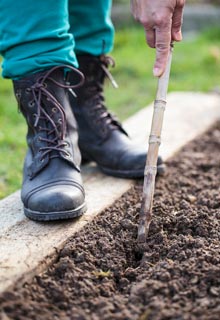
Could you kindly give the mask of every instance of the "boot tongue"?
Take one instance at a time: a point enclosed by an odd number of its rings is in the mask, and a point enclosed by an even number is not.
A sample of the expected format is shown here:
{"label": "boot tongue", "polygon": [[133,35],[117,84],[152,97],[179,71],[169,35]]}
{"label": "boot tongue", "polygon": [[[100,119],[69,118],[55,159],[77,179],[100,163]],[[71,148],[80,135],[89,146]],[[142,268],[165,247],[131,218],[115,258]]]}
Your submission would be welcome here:
{"label": "boot tongue", "polygon": [[87,84],[91,82],[98,82],[103,85],[104,83],[105,78],[105,74],[101,66],[100,60],[97,58],[86,58],[83,57],[79,59],[80,70],[82,71],[85,76],[85,83]]}

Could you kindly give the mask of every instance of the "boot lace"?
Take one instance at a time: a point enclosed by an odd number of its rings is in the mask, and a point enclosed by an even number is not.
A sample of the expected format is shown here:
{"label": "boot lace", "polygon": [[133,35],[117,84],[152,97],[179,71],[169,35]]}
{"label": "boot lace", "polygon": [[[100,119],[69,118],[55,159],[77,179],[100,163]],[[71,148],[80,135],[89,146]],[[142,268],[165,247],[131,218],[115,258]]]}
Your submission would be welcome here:
{"label": "boot lace", "polygon": [[89,101],[91,101],[89,111],[91,116],[96,124],[98,124],[101,130],[104,135],[110,130],[118,129],[127,135],[126,131],[123,128],[117,117],[113,114],[108,111],[105,104],[105,100],[103,92],[104,80],[107,76],[114,88],[119,88],[115,80],[107,68],[111,67],[115,67],[115,63],[112,57],[104,55],[99,58],[98,57],[96,61],[98,68],[102,69],[101,75],[97,77],[89,78],[89,82],[85,81],[85,88],[84,97]]}
{"label": "boot lace", "polygon": [[[42,152],[40,160],[43,161],[46,155],[49,155],[50,158],[59,157],[60,151],[64,156],[68,157],[71,155],[63,148],[67,146],[65,139],[67,127],[66,126],[66,116],[64,108],[62,105],[47,88],[47,84],[46,80],[55,83],[57,86],[71,90],[78,87],[82,85],[84,81],[84,77],[82,73],[76,69],[68,65],[60,65],[52,68],[35,82],[29,89],[33,95],[33,103],[35,103],[37,107],[37,112],[35,116],[34,128],[38,127],[40,132],[41,131],[47,132],[47,138],[43,137],[39,137],[39,140],[47,143],[47,146],[39,148],[39,151]],[[76,85],[71,85],[68,83],[61,83],[55,80],[51,75],[54,71],[61,68],[64,69],[69,69],[73,71],[79,75],[80,79],[79,83]],[[50,115],[42,104],[42,98],[45,97],[47,101],[51,103],[51,113]],[[39,125],[40,120],[44,121],[40,123],[44,123],[51,124],[44,127]],[[55,113],[59,113],[59,117],[58,121],[54,119],[53,120]]]}

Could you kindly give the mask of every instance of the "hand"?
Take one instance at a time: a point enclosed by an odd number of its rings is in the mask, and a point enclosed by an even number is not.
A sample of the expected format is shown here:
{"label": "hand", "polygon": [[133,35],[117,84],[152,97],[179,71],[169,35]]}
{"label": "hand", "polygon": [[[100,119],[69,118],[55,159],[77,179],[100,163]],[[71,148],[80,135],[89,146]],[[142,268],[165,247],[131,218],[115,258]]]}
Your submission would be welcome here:
{"label": "hand", "polygon": [[171,41],[182,41],[181,25],[182,27],[183,8],[186,0],[131,0],[131,10],[133,15],[135,19],[141,23],[144,27],[146,35],[146,40],[149,46],[156,49],[156,59],[153,71],[154,75],[158,77],[162,75],[165,69],[170,48]]}

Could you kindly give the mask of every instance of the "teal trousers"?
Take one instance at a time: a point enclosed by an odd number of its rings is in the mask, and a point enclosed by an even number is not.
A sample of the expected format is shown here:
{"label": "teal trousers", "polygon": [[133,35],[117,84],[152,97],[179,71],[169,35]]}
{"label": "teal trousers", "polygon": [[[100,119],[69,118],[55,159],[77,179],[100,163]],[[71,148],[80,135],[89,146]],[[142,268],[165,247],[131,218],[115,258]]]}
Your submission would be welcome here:
{"label": "teal trousers", "polygon": [[96,56],[110,52],[113,46],[114,30],[110,17],[111,5],[111,0],[39,0],[35,1],[27,0],[0,0],[0,53],[3,57],[2,72],[3,77],[7,78],[16,79],[21,78],[29,74],[37,72],[56,65],[68,64],[78,67],[76,54],[81,54],[88,53]]}

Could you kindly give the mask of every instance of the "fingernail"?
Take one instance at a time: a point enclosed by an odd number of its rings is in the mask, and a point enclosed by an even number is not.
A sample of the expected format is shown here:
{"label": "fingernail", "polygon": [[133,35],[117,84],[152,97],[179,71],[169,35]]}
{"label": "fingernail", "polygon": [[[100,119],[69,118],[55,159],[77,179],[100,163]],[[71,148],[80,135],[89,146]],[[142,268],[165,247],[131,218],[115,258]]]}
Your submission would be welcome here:
{"label": "fingernail", "polygon": [[153,74],[155,77],[159,77],[160,76],[162,72],[161,69],[157,68],[154,68],[153,70]]}
{"label": "fingernail", "polygon": [[181,31],[180,31],[176,33],[176,41],[181,41],[182,39],[182,35]]}

